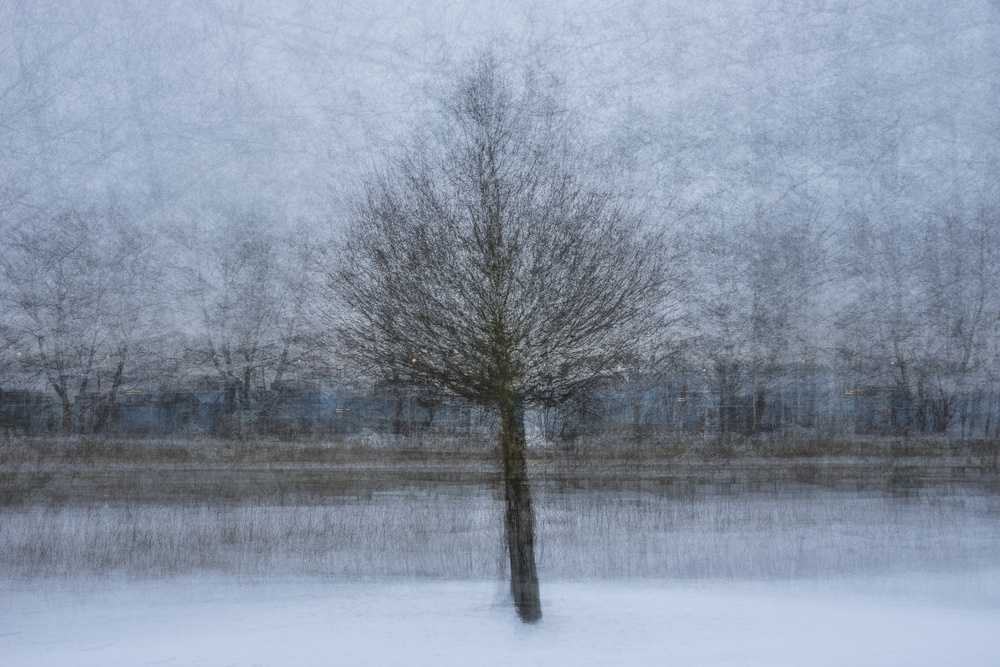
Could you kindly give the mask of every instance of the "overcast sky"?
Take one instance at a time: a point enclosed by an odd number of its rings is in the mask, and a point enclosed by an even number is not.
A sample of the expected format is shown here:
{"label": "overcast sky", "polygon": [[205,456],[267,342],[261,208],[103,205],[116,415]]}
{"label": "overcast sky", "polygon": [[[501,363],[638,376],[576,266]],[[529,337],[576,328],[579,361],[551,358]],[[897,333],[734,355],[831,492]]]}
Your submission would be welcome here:
{"label": "overcast sky", "polygon": [[345,186],[428,113],[468,61],[490,45],[515,67],[535,67],[584,123],[584,138],[606,166],[625,171],[665,225],[691,218],[728,219],[758,208],[817,206],[833,217],[843,200],[896,198],[926,209],[980,197],[997,171],[1000,97],[1000,13],[995,3],[983,2],[667,2],[339,3],[333,2],[47,2],[14,0],[0,5],[0,184],[7,225],[45,208],[108,195],[151,204],[170,225],[219,207],[262,208],[276,216],[338,220]]}

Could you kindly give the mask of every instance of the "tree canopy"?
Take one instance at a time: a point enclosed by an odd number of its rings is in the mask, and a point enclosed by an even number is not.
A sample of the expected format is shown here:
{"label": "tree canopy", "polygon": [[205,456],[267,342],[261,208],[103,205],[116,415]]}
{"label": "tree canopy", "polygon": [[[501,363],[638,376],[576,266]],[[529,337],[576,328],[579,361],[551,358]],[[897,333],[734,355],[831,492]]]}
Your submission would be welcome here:
{"label": "tree canopy", "polygon": [[531,76],[518,86],[496,60],[486,56],[460,81],[453,96],[442,106],[437,127],[423,133],[368,180],[346,234],[337,286],[349,314],[342,330],[348,352],[375,374],[433,386],[475,401],[493,403],[501,391],[517,401],[556,402],[620,369],[657,327],[667,284],[662,237],[646,230],[627,198],[585,172],[572,144],[572,129],[564,113]]}

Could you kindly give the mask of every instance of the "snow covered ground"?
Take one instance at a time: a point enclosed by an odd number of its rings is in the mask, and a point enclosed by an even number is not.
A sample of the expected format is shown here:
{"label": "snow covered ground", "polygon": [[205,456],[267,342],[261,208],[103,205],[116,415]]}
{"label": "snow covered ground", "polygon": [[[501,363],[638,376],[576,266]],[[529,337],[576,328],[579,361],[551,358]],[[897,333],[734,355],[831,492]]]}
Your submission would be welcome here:
{"label": "snow covered ground", "polygon": [[81,503],[11,507],[0,510],[0,666],[173,665],[589,665],[999,665],[1000,653],[1000,500],[994,495],[930,489],[906,498],[873,493],[786,489],[770,493],[663,495],[632,491],[538,491],[539,525],[538,551],[544,619],[537,627],[520,624],[503,589],[504,561],[497,502],[489,489],[430,485],[321,505],[195,504],[162,505]]}
{"label": "snow covered ground", "polygon": [[1000,571],[963,574],[827,581],[771,582],[566,581],[544,584],[545,619],[537,626],[520,625],[494,583],[407,579],[388,582],[335,582],[307,579],[249,582],[191,577],[151,582],[41,580],[3,583],[0,611],[0,657],[10,666],[211,665],[665,665],[1000,665]]}

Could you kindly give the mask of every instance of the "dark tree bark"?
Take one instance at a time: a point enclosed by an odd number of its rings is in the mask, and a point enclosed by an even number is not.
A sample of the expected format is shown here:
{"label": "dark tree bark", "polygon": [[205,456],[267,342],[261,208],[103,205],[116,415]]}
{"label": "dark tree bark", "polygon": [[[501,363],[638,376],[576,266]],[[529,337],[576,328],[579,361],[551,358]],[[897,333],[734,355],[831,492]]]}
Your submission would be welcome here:
{"label": "dark tree bark", "polygon": [[510,564],[510,591],[519,617],[526,622],[534,622],[540,620],[542,613],[534,550],[535,528],[530,486],[527,471],[527,451],[525,433],[523,405],[506,399],[500,406],[500,442],[505,503],[505,515],[504,524]]}

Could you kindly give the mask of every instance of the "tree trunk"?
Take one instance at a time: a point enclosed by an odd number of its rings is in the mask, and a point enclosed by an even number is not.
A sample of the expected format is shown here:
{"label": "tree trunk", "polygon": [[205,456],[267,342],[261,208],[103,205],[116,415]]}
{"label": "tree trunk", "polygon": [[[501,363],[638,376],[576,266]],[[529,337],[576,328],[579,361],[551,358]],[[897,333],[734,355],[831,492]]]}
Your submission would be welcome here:
{"label": "tree trunk", "polygon": [[289,341],[284,337],[282,352],[270,385],[270,390],[263,386],[259,417],[258,428],[265,432],[274,432],[276,423],[276,415],[280,398],[279,392],[282,388],[283,376],[288,366]]}
{"label": "tree trunk", "polygon": [[500,445],[502,460],[502,470],[506,504],[505,511],[505,534],[509,553],[511,577],[510,588],[516,610],[522,621],[529,623],[540,621],[542,614],[534,551],[534,518],[527,469],[523,405],[510,400],[501,400],[500,405]]}
{"label": "tree trunk", "polygon": [[226,422],[223,426],[227,438],[231,438],[242,439],[237,416],[237,386],[231,381],[227,381],[225,388]]}
{"label": "tree trunk", "polygon": [[68,394],[65,389],[61,389],[57,385],[56,390],[61,402],[62,409],[61,414],[60,429],[60,433],[64,435],[70,435],[72,431],[72,406],[70,402]]}
{"label": "tree trunk", "polygon": [[92,431],[95,435],[101,433],[104,427],[114,412],[118,391],[122,382],[123,376],[123,370],[125,363],[124,356],[119,361],[110,391],[108,397],[94,426]]}

